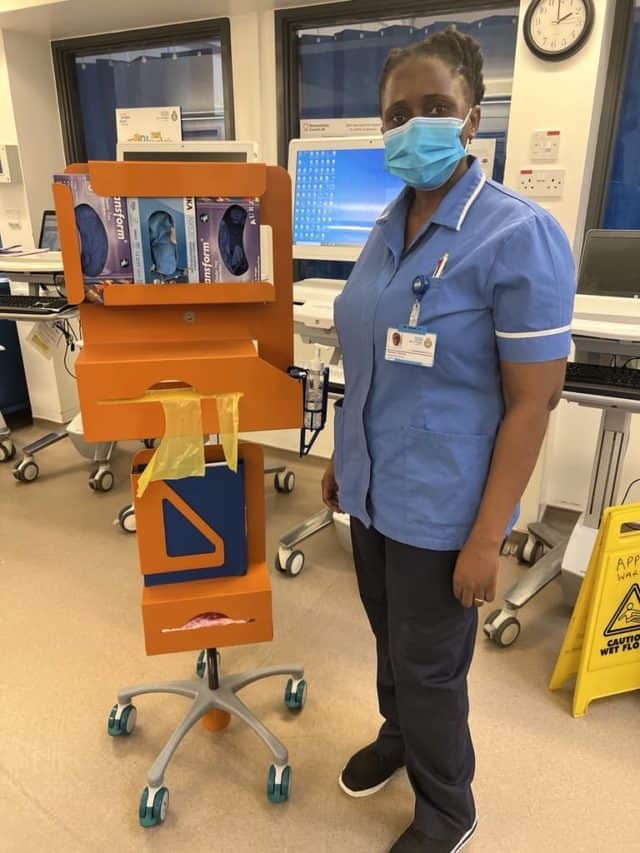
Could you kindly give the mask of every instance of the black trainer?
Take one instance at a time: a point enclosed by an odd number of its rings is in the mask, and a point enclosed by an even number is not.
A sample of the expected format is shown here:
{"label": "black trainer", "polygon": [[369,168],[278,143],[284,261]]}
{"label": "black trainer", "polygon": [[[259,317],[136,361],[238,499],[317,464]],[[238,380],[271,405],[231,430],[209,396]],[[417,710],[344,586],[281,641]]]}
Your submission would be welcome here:
{"label": "black trainer", "polygon": [[377,792],[383,788],[403,765],[402,761],[392,761],[381,754],[373,743],[354,754],[340,775],[339,784],[343,791],[350,796],[358,798],[369,796]]}
{"label": "black trainer", "polygon": [[432,839],[412,824],[398,840],[391,849],[390,853],[458,853],[463,850],[471,840],[477,829],[478,824],[477,817],[471,828],[458,837],[446,840]]}

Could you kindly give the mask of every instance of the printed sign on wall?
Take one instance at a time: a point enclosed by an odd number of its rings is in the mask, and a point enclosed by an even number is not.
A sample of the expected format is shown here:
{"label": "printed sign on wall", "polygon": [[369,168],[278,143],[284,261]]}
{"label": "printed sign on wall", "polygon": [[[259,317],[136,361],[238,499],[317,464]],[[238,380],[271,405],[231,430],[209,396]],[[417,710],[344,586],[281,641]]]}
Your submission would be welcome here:
{"label": "printed sign on wall", "polygon": [[142,108],[116,109],[117,139],[118,143],[145,142],[182,142],[181,108],[177,105],[169,107],[148,107]]}

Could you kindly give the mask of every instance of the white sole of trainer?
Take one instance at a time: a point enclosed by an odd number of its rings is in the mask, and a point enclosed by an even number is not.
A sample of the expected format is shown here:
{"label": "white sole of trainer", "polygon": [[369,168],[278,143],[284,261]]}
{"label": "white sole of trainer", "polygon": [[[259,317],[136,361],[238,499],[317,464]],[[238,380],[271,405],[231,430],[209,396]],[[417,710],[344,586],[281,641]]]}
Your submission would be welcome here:
{"label": "white sole of trainer", "polygon": [[477,830],[478,826],[478,817],[476,817],[473,825],[458,843],[452,850],[451,853],[458,853],[462,850],[469,844]]}
{"label": "white sole of trainer", "polygon": [[380,784],[371,788],[360,791],[355,791],[347,787],[343,781],[341,772],[338,782],[341,789],[344,793],[353,798],[365,798],[374,794],[380,791],[401,771],[397,770],[390,776]]}

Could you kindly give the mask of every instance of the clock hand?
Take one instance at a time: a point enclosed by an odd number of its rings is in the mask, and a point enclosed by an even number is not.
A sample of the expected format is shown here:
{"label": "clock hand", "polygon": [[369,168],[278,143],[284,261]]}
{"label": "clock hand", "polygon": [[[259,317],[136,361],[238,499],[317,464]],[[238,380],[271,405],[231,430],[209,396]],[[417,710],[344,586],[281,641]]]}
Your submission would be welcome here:
{"label": "clock hand", "polygon": [[559,23],[560,19],[561,4],[561,0],[558,0],[558,5],[557,18],[555,23]]}
{"label": "clock hand", "polygon": [[574,14],[571,12],[566,15],[558,20],[556,23],[560,23],[563,22],[572,16]]}

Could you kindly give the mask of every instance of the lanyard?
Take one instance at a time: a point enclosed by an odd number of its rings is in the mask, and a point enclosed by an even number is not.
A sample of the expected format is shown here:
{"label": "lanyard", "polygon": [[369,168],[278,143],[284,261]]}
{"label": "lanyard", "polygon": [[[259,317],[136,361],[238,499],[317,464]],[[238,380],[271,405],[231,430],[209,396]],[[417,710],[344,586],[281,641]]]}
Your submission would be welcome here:
{"label": "lanyard", "polygon": [[422,299],[428,290],[431,284],[431,278],[440,278],[448,260],[448,254],[445,254],[437,263],[432,277],[421,275],[416,276],[413,281],[411,287],[415,300],[411,312],[408,326],[412,328],[417,328]]}

